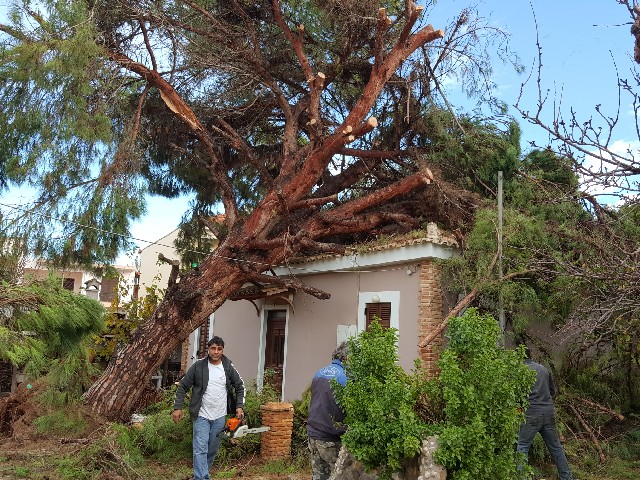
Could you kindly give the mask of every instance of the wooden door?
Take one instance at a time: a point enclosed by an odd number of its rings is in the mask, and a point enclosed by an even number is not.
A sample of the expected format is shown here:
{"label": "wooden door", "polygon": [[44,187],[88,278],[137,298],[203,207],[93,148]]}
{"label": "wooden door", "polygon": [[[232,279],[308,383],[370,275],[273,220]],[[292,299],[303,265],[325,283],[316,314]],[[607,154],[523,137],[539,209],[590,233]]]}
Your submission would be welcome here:
{"label": "wooden door", "polygon": [[265,352],[265,382],[271,385],[280,396],[282,392],[283,368],[285,354],[284,350],[285,344],[286,310],[269,310],[267,318],[267,328]]}

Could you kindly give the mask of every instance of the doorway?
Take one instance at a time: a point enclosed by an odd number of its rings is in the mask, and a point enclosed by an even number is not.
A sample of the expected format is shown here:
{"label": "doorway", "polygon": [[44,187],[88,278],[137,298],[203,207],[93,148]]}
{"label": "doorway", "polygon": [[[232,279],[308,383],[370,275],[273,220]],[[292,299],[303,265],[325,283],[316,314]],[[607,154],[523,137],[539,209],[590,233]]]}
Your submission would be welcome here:
{"label": "doorway", "polygon": [[286,322],[287,310],[267,310],[267,327],[264,357],[264,382],[274,388],[281,399],[282,393],[285,352],[286,330]]}

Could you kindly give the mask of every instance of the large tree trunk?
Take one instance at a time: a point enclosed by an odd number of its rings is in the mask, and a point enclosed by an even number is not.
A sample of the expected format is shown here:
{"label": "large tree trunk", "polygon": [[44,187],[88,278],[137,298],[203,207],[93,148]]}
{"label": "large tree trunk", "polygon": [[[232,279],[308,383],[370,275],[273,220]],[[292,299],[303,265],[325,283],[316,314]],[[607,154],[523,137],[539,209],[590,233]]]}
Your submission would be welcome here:
{"label": "large tree trunk", "polygon": [[[85,395],[85,400],[94,412],[113,419],[126,418],[130,413],[145,383],[154,370],[184,339],[228,298],[247,281],[273,283],[307,292],[319,298],[328,298],[327,294],[292,279],[260,275],[263,271],[292,257],[327,252],[344,253],[343,243],[334,243],[337,236],[343,236],[341,242],[349,242],[349,236],[393,224],[416,227],[418,222],[412,209],[404,210],[398,205],[393,209],[384,208],[390,201],[422,188],[433,180],[432,172],[422,163],[410,174],[385,182],[363,196],[339,199],[340,193],[351,191],[358,179],[336,174],[339,180],[321,196],[314,195],[314,190],[325,172],[330,171],[329,162],[349,144],[374,131],[378,124],[371,112],[385,85],[409,56],[420,47],[444,36],[444,32],[427,25],[411,33],[424,8],[409,0],[405,2],[404,26],[392,46],[383,48],[386,36],[392,23],[384,8],[379,9],[374,35],[377,46],[370,75],[357,100],[338,128],[321,131],[321,136],[305,146],[299,143],[304,111],[314,120],[320,119],[320,97],[325,85],[325,73],[314,71],[304,52],[302,36],[293,33],[281,13],[277,0],[272,0],[273,19],[294,51],[307,81],[308,95],[292,104],[274,80],[259,52],[260,46],[247,50],[252,73],[258,72],[272,91],[274,101],[282,111],[284,122],[277,177],[272,176],[258,150],[252,149],[249,142],[220,116],[210,123],[216,127],[211,131],[188,102],[158,70],[154,60],[150,66],[134,60],[113,41],[107,45],[109,59],[147,82],[149,88],[157,88],[163,101],[178,121],[188,128],[191,137],[198,142],[199,148],[195,163],[209,175],[209,180],[220,193],[225,213],[228,235],[220,247],[201,264],[200,271],[183,276],[178,283],[171,281],[163,302],[154,313],[134,334],[129,344],[115,355],[104,373]],[[260,180],[270,187],[248,217],[241,215],[229,165],[237,161],[224,158],[219,144],[226,141],[259,175]],[[186,2],[209,23],[215,19],[194,2]],[[153,49],[145,34],[145,44],[152,58]]]}
{"label": "large tree trunk", "polygon": [[106,369],[100,377],[85,394],[85,403],[96,413],[112,420],[122,420],[130,417],[145,383],[149,382],[152,373],[188,335],[207,319],[227,298],[243,284],[246,274],[226,259],[212,255],[200,268],[199,273],[195,272],[182,277],[180,282],[168,288],[165,298],[150,318],[134,332],[131,341],[113,356]]}

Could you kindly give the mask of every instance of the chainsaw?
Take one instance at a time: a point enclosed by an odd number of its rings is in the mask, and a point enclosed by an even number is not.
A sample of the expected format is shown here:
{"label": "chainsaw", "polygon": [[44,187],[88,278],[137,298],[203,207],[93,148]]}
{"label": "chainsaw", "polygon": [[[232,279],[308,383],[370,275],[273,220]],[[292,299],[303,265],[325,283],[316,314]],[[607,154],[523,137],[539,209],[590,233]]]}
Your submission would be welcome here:
{"label": "chainsaw", "polygon": [[218,438],[231,440],[241,438],[249,434],[260,433],[271,430],[269,426],[263,427],[249,428],[246,424],[243,418],[232,417],[228,419],[222,431],[218,434]]}

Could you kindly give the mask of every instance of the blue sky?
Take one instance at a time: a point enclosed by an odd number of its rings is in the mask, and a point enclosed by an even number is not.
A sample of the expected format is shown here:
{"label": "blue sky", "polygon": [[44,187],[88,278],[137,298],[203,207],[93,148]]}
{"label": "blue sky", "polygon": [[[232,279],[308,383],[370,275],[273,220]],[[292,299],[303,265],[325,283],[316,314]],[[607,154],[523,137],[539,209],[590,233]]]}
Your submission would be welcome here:
{"label": "blue sky", "polygon": [[[511,36],[511,48],[517,52],[526,71],[518,76],[509,65],[494,64],[494,78],[498,85],[500,98],[511,106],[516,102],[520,89],[532,68],[537,69],[536,27],[534,21],[534,13],[537,20],[539,38],[543,56],[542,80],[544,89],[550,89],[551,97],[561,98],[566,112],[571,106],[585,119],[592,115],[595,104],[602,104],[605,112],[614,115],[617,102],[615,62],[621,77],[629,77],[633,47],[628,12],[614,0],[476,0],[439,0],[427,13],[429,22],[436,28],[446,28],[449,20],[465,7],[472,5],[494,26],[506,30]],[[188,205],[186,200],[170,200],[154,198],[149,200],[148,214],[131,228],[133,237],[151,242],[165,235],[175,228]],[[634,114],[630,104],[621,105],[621,124],[615,138],[621,145],[636,144]],[[535,127],[522,123],[523,141],[534,140],[544,144],[547,136]],[[537,97],[536,72],[525,90],[524,105],[534,110]],[[6,0],[0,0],[0,20],[5,18]],[[549,120],[551,113],[550,109],[542,114]],[[138,242],[141,247],[147,246],[145,242]],[[517,111],[510,112],[518,118]],[[11,201],[19,200],[13,195]],[[4,202],[8,196],[2,195]]]}

